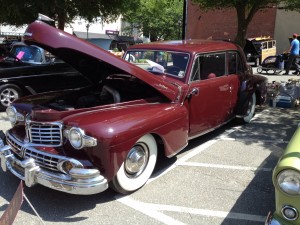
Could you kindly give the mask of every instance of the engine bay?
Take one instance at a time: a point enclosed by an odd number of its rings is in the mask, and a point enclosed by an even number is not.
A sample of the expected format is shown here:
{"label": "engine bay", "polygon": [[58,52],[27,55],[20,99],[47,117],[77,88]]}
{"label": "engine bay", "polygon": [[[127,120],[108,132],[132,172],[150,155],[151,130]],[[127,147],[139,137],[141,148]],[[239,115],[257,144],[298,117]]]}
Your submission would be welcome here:
{"label": "engine bay", "polygon": [[123,75],[115,75],[107,78],[105,81],[91,87],[86,88],[69,92],[66,94],[53,99],[47,103],[43,104],[43,107],[49,108],[60,111],[94,107],[104,105],[115,104],[139,100],[146,99],[147,102],[155,101],[155,102],[159,101],[164,102],[168,99],[165,97],[155,89],[149,85],[133,76]]}

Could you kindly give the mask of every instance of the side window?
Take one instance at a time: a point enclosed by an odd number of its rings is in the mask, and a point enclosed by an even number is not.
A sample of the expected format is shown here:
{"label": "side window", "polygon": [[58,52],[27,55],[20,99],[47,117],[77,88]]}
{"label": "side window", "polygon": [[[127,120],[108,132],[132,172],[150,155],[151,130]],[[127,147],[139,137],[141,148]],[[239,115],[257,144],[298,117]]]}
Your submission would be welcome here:
{"label": "side window", "polygon": [[269,41],[268,44],[268,49],[273,47],[273,41]]}
{"label": "side window", "polygon": [[210,54],[204,54],[199,56],[200,72],[201,81],[202,80],[209,79],[226,75],[226,54],[224,53],[214,53]]}
{"label": "side window", "polygon": [[228,52],[228,60],[229,58],[228,65],[228,70],[229,74],[238,74],[240,75],[243,71],[243,67],[241,59],[238,53],[236,52]]}

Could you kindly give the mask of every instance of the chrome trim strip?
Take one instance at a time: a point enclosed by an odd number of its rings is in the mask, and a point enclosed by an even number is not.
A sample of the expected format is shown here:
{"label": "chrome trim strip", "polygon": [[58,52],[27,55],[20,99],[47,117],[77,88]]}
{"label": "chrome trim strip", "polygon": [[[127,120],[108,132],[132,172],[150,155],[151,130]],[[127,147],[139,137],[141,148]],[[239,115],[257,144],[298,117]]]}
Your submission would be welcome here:
{"label": "chrome trim strip", "polygon": [[219,128],[228,123],[232,121],[234,118],[232,118],[223,123],[204,132],[197,134],[193,136],[188,137],[188,140],[190,140],[198,137],[208,133]]}

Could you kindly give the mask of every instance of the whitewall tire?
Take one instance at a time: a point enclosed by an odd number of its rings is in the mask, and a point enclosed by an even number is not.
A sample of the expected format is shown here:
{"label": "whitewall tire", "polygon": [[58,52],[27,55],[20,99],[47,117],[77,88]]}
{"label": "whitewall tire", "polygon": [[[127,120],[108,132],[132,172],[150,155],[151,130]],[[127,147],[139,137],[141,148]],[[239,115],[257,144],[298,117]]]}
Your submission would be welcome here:
{"label": "whitewall tire", "polygon": [[157,158],[157,145],[155,139],[152,135],[148,134],[140,138],[128,153],[124,161],[116,174],[110,184],[113,189],[118,192],[123,194],[127,194],[135,191],[142,187],[147,181],[150,177],[153,171],[156,164]]}
{"label": "whitewall tire", "polygon": [[254,92],[249,100],[247,108],[247,112],[245,116],[242,118],[244,123],[249,123],[252,118],[254,117],[256,104],[256,95]]}

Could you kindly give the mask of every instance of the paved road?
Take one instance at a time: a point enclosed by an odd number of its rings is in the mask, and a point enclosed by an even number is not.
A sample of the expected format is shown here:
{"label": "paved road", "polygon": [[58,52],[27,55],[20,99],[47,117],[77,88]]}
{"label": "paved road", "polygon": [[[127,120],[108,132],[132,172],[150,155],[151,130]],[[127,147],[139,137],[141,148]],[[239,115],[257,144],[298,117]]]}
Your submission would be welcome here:
{"label": "paved road", "polygon": [[[166,224],[173,225],[177,224],[206,225],[262,225],[269,210],[274,210],[274,193],[271,178],[272,170],[286,145],[294,132],[300,119],[298,108],[292,109],[269,108],[266,106],[258,111],[255,118],[251,123],[241,126],[231,123],[209,134],[193,140],[189,144],[180,154],[170,159],[160,160],[153,176],[147,184],[140,190],[128,196],[121,196],[110,190],[91,196],[75,196],[59,192],[40,186],[24,189],[25,194],[40,215],[45,225],[55,224],[59,225],[70,224],[79,225],[83,224],[128,225],[139,225],[144,224],[155,225]],[[17,187],[19,180],[9,173],[5,173],[0,170],[0,213],[6,209]],[[25,200],[13,225],[31,225],[42,224],[27,202]],[[0,117],[0,129],[8,130],[9,124],[1,112]]]}
{"label": "paved road", "polygon": [[252,67],[253,71],[254,74],[258,74],[266,77],[266,79],[267,77],[269,82],[275,81],[278,82],[286,82],[290,79],[300,79],[300,76],[293,75],[293,74],[291,73],[295,71],[290,71],[289,75],[283,75],[284,71],[278,74],[269,74],[265,72],[259,73],[257,73],[257,67]]}

